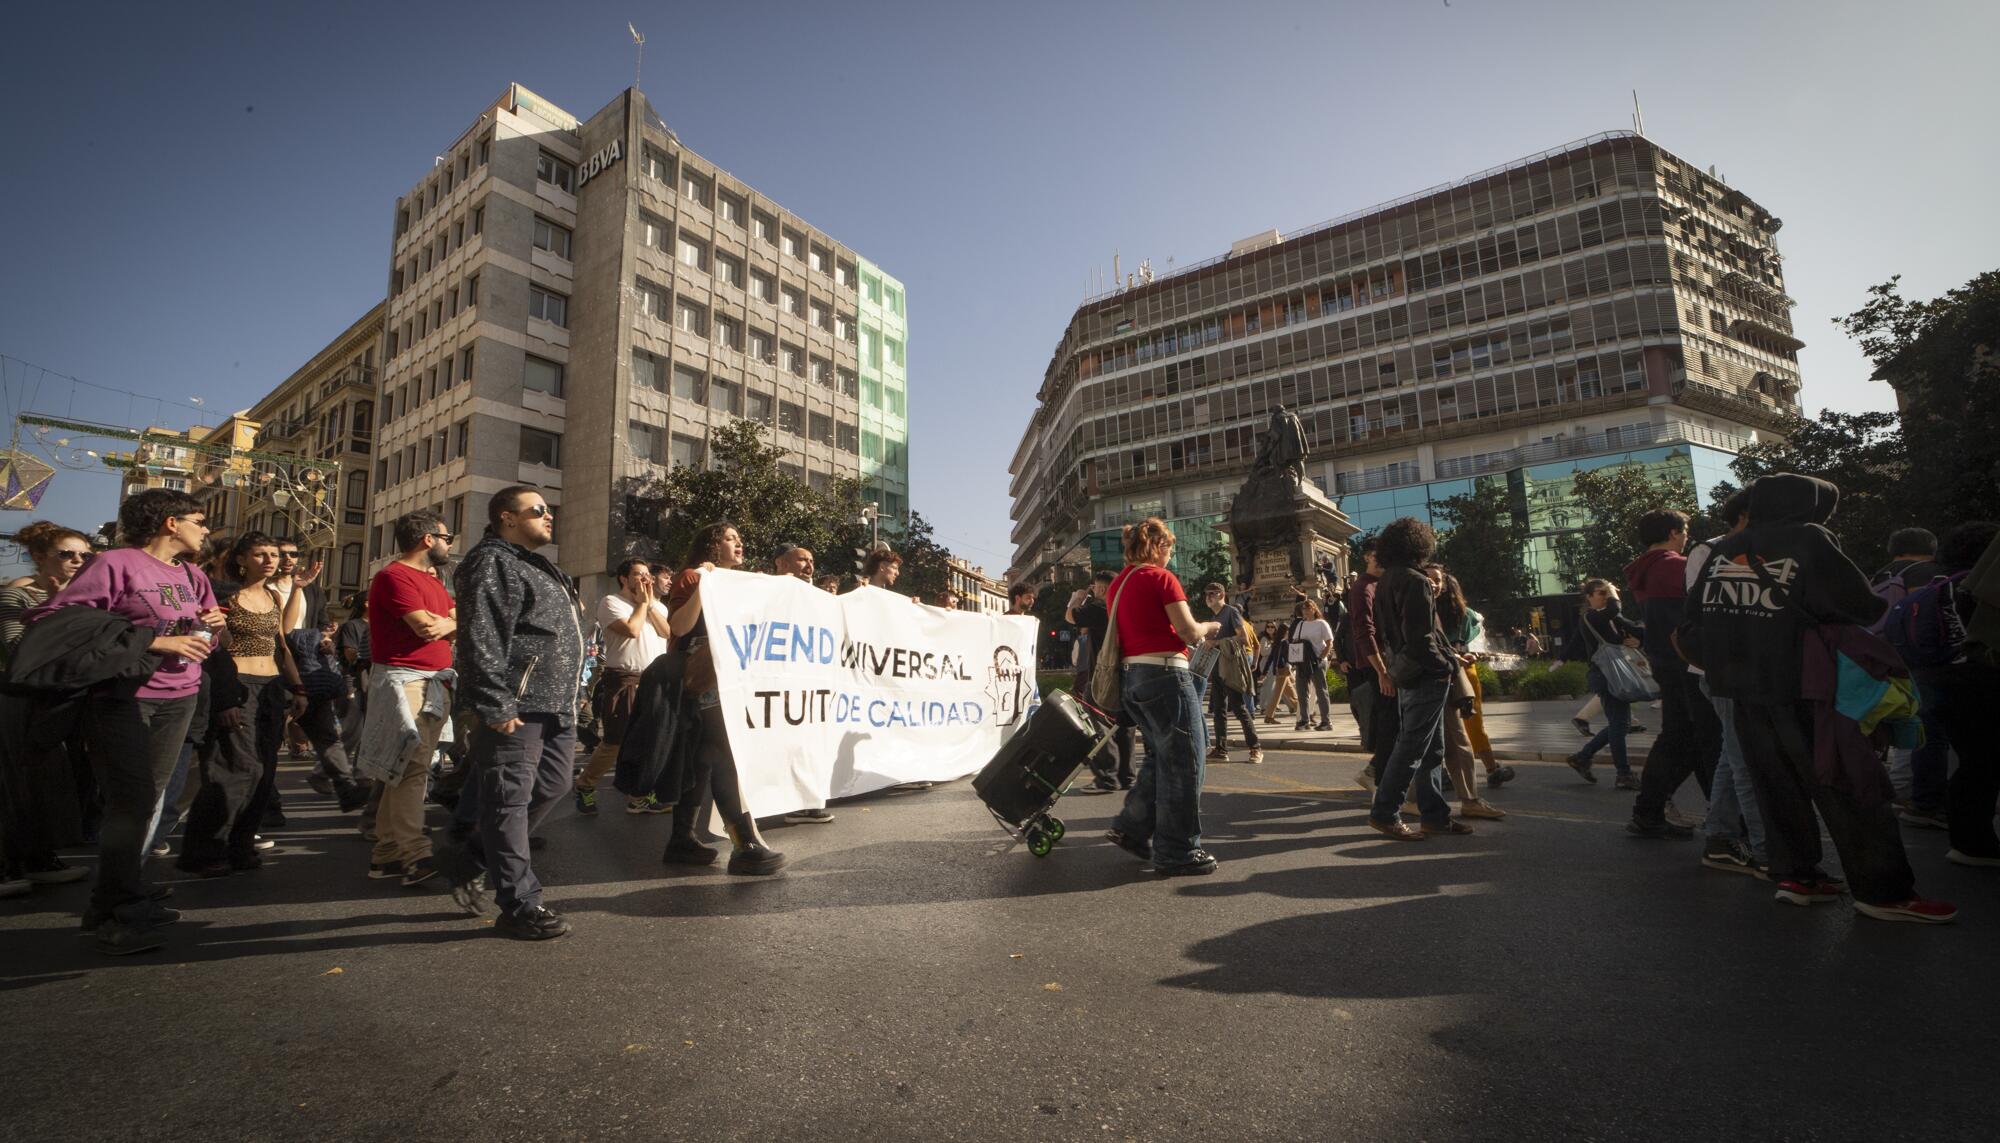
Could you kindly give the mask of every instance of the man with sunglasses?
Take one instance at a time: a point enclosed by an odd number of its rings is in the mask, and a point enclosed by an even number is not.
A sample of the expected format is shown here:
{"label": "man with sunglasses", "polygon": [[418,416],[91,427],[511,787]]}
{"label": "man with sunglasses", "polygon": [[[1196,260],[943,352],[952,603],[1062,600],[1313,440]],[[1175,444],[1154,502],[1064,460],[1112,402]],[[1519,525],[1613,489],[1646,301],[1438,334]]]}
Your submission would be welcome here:
{"label": "man with sunglasses", "polygon": [[[421,510],[397,518],[392,529],[401,555],[373,577],[368,600],[371,671],[367,719],[356,769],[382,783],[369,876],[376,879],[397,878],[405,888],[419,886],[436,874],[431,843],[424,829],[425,799],[430,761],[449,713],[449,705],[432,692],[440,674],[453,667],[453,637],[457,630],[456,605],[435,573],[449,560],[454,537],[433,511]],[[415,742],[397,757],[380,743],[407,742],[410,728],[416,732]]]}
{"label": "man with sunglasses", "polygon": [[488,504],[488,530],[458,569],[454,582],[467,619],[457,634],[458,688],[455,705],[476,717],[470,752],[479,827],[462,852],[452,852],[447,861],[454,897],[463,907],[482,912],[483,900],[473,883],[482,869],[500,912],[494,931],[517,940],[544,940],[568,934],[569,922],[542,904],[542,888],[530,861],[530,832],[570,791],[585,640],[574,585],[540,550],[554,540],[554,511],[536,488],[516,485],[495,492]]}

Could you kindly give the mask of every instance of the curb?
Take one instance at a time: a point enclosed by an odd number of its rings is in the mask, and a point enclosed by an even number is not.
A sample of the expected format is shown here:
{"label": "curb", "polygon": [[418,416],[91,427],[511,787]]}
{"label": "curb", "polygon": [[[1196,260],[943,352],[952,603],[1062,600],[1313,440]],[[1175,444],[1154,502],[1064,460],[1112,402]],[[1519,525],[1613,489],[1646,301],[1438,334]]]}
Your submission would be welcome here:
{"label": "curb", "polygon": [[[1270,735],[1260,734],[1260,745],[1267,751],[1281,751],[1365,755],[1369,753],[1357,742],[1314,740],[1289,740]],[[1566,764],[1572,755],[1564,752],[1534,752],[1512,751],[1496,745],[1495,756],[1510,761],[1529,761]],[[1642,766],[1647,756],[1644,752],[1628,751],[1628,760],[1636,766]],[[1238,740],[1232,739],[1233,746]]]}

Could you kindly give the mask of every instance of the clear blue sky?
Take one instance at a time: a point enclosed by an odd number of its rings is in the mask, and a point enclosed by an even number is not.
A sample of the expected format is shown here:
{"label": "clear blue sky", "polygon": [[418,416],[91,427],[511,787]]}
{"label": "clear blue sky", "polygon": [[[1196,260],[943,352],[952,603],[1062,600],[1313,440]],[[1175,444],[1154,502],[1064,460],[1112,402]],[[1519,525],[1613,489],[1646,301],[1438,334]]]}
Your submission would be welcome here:
{"label": "clear blue sky", "polygon": [[[908,284],[914,502],[951,546],[998,573],[1010,558],[1006,468],[1050,353],[1095,265],[1199,261],[1262,229],[1290,230],[1605,129],[1628,127],[1632,87],[1640,90],[1649,135],[1689,160],[1717,169],[1780,217],[1809,408],[1887,408],[1890,396],[1828,319],[1858,306],[1868,285],[1901,272],[1907,293],[1930,297],[2000,263],[2000,230],[1988,213],[2000,175],[1991,115],[2000,102],[2000,6],[1991,3],[1378,1],[1374,3],[628,4],[95,4],[73,0],[0,9],[0,92],[16,120],[0,185],[8,222],[0,300],[0,353],[164,404],[75,389],[75,412],[115,421],[189,423],[195,395],[213,412],[244,408],[383,295],[393,200],[514,79],[579,115],[592,114],[632,80],[628,18],[648,35],[643,86],[686,143],[865,254]],[[112,478],[62,472],[42,514],[93,525],[114,511]],[[3,413],[19,412],[37,375],[9,366]],[[41,410],[69,408],[73,387],[50,377],[33,398]]]}

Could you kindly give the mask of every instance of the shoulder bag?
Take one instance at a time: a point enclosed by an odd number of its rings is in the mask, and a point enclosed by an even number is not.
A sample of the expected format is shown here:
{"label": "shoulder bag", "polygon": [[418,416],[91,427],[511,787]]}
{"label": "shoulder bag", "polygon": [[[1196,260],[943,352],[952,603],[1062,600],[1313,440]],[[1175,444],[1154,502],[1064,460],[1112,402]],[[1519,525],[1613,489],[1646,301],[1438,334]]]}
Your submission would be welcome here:
{"label": "shoulder bag", "polygon": [[1591,662],[1604,677],[1611,696],[1627,703],[1650,701],[1660,698],[1660,691],[1646,658],[1638,649],[1605,641],[1585,615],[1583,625],[1597,646],[1591,657]]}

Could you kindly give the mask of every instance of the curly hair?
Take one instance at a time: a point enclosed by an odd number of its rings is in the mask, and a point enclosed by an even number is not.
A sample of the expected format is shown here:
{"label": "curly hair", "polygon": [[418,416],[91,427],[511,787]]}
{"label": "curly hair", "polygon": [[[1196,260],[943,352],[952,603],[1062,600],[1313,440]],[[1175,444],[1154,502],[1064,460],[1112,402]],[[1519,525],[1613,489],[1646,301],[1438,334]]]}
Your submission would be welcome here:
{"label": "curly hair", "polygon": [[203,511],[200,503],[187,493],[167,488],[155,488],[142,491],[128,498],[120,505],[118,521],[119,542],[127,546],[139,547],[149,543],[164,532],[170,519]]}
{"label": "curly hair", "polygon": [[279,541],[264,533],[254,530],[241,535],[230,549],[225,564],[226,571],[239,579],[247,578],[247,574],[243,569],[241,560],[257,547],[267,546],[276,549]]}
{"label": "curly hair", "polygon": [[1176,536],[1161,517],[1151,516],[1135,524],[1125,525],[1122,530],[1122,546],[1124,558],[1128,564],[1137,564],[1145,562],[1160,548],[1176,541]]}
{"label": "curly hair", "polygon": [[90,545],[89,537],[74,529],[46,520],[37,520],[23,527],[17,532],[15,538],[29,553],[32,559],[40,560],[54,551],[56,544],[66,540],[74,539]]}
{"label": "curly hair", "polygon": [[1414,517],[1403,517],[1391,521],[1378,536],[1375,554],[1378,563],[1384,567],[1401,567],[1419,570],[1434,554],[1436,546],[1436,534],[1429,524]]}
{"label": "curly hair", "polygon": [[733,530],[738,530],[731,521],[721,520],[705,526],[694,535],[682,565],[691,568],[706,562],[717,562],[725,534]]}
{"label": "curly hair", "polygon": [[900,569],[903,562],[902,557],[892,550],[883,547],[871,550],[864,559],[861,574],[866,578],[873,578],[886,566],[893,565]]}

